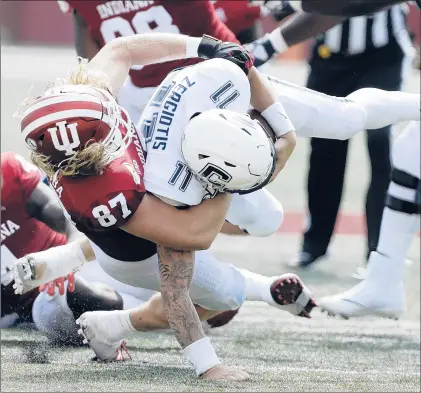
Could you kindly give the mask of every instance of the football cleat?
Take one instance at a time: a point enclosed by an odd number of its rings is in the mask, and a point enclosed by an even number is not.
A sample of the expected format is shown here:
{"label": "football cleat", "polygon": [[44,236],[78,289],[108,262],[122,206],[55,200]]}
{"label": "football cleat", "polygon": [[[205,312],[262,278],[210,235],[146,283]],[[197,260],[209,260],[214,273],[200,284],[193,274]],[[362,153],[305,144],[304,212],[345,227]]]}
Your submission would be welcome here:
{"label": "football cleat", "polygon": [[114,340],[108,336],[108,333],[106,329],[106,325],[100,319],[101,312],[84,312],[76,322],[81,328],[77,331],[83,338],[84,344],[88,344],[95,353],[96,356],[93,360],[104,362],[108,362],[121,361],[125,360],[124,354],[127,354],[129,359],[132,359],[127,349],[125,340]]}
{"label": "football cleat", "polygon": [[272,301],[267,302],[271,305],[295,315],[302,317],[311,318],[311,312],[313,308],[318,306],[309,289],[304,284],[301,279],[297,275],[290,273],[277,277],[275,277],[270,287],[270,292]]}
{"label": "football cleat", "polygon": [[331,315],[339,315],[346,318],[368,316],[378,316],[397,319],[405,312],[406,304],[404,285],[404,278],[405,264],[404,260],[401,261],[395,260],[379,252],[372,251],[370,255],[364,279],[359,283],[347,291],[336,295],[323,297],[320,301],[320,308]]}
{"label": "football cleat", "polygon": [[[349,290],[336,295],[324,297],[320,299],[320,307],[322,311],[327,312],[328,316],[340,316],[345,319],[352,317],[377,316],[398,320],[405,311],[405,303],[403,287],[399,289],[395,296],[391,296],[387,294],[382,294],[366,279]],[[370,291],[367,287],[371,287]]]}

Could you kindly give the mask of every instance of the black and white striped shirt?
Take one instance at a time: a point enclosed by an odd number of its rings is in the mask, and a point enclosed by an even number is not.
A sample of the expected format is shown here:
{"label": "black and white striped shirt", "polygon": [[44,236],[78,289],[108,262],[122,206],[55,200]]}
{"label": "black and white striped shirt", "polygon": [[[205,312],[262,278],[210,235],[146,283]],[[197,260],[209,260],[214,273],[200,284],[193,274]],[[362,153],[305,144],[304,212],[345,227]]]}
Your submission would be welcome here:
{"label": "black and white striped shirt", "polygon": [[320,50],[321,45],[325,51],[327,57],[333,54],[351,56],[360,54],[382,48],[392,43],[397,43],[402,50],[404,54],[409,54],[413,49],[406,22],[407,16],[409,10],[407,4],[399,4],[385,10],[366,16],[353,17],[349,19],[342,24],[337,25],[318,37],[316,43],[319,48],[319,55],[323,57],[324,52]]}

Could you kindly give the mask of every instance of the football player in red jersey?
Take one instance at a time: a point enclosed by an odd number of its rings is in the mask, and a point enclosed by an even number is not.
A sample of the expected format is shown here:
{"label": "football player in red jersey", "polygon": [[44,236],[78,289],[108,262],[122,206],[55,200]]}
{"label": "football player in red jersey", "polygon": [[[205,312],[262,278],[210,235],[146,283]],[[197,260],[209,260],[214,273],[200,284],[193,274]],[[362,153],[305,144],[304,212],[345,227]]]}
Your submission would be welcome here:
{"label": "football player in red jersey", "polygon": [[[145,34],[115,39],[104,47],[87,66],[82,64],[73,71],[63,85],[58,84],[33,103],[24,114],[22,129],[29,147],[43,154],[34,160],[49,174],[53,186],[71,218],[79,229],[89,237],[92,247],[75,243],[52,249],[57,264],[55,274],[47,268],[44,274],[53,278],[96,257],[105,271],[120,281],[133,285],[140,283],[147,288],[157,290],[160,284],[170,325],[174,330],[187,358],[194,364],[197,374],[208,379],[243,380],[249,378],[247,374],[222,365],[204,334],[192,301],[216,313],[229,309],[237,309],[251,292],[255,300],[262,300],[297,315],[308,316],[315,303],[300,280],[294,275],[278,278],[259,277],[261,281],[251,288],[246,288],[244,275],[233,266],[219,263],[205,251],[198,252],[195,261],[193,252],[180,250],[195,250],[208,247],[221,228],[231,199],[229,195],[222,194],[188,209],[177,209],[146,192],[143,180],[145,160],[142,141],[133,128],[125,110],[118,105],[110,92],[117,93],[132,64],[145,64],[197,55],[224,58],[218,60],[240,73],[248,70],[251,65],[250,57],[240,46],[207,38],[199,39],[179,35],[161,34]],[[123,336],[135,326],[140,330],[144,321],[136,319],[136,314],[111,312],[104,316],[106,323],[99,313],[88,314],[80,321],[83,334],[102,360],[115,360]],[[181,93],[189,88],[191,81],[187,78],[178,86]],[[37,254],[40,259],[52,254],[47,251]],[[20,276],[23,282],[29,278],[38,279],[38,272],[32,277]],[[31,267],[36,258],[30,256],[26,259]]]}
{"label": "football player in red jersey", "polygon": [[[73,14],[76,50],[78,55],[84,58],[92,59],[105,44],[118,37],[151,32],[177,33],[197,37],[206,34],[227,42],[238,42],[234,34],[218,17],[213,6],[209,0],[197,1],[186,0],[168,1],[161,0],[143,1],[57,1],[62,12]],[[160,64],[146,65],[134,65],[119,93],[119,102],[128,112],[133,123],[137,124],[143,109],[151,97],[156,88],[173,69],[195,64],[202,60],[195,58],[189,58]]]}
{"label": "football player in red jersey", "polygon": [[3,329],[17,324],[34,322],[36,327],[53,341],[68,344],[80,344],[81,340],[77,333],[76,319],[86,311],[127,309],[138,305],[141,289],[133,288],[118,282],[110,277],[95,263],[79,272],[67,282],[62,279],[52,282],[45,288],[35,289],[21,296],[15,294],[13,288],[13,279],[11,268],[15,261],[27,254],[45,250],[65,244],[83,236],[65,217],[61,206],[55,194],[43,181],[40,170],[22,157],[12,152],[1,153],[1,316],[0,325]]}
{"label": "football player in red jersey", "polygon": [[71,238],[77,232],[72,225],[67,222],[62,213],[54,194],[42,180],[40,172],[35,166],[13,152],[1,153],[1,319],[1,327],[7,327],[16,323],[32,321],[32,305],[39,292],[37,288],[23,296],[15,295],[13,289],[13,277],[11,271],[11,267],[17,259],[29,253],[45,250],[51,247],[67,244],[67,237]]}

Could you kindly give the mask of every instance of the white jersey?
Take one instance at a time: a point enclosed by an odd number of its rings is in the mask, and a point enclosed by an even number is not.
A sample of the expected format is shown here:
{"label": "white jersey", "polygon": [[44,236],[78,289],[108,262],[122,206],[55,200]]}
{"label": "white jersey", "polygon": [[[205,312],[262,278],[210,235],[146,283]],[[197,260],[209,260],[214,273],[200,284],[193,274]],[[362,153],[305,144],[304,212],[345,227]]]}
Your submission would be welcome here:
{"label": "white jersey", "polygon": [[199,181],[188,169],[181,151],[181,143],[184,130],[189,121],[194,115],[214,108],[227,109],[244,114],[249,108],[251,95],[249,82],[247,76],[238,66],[227,60],[221,59],[211,59],[190,67],[171,72],[161,84],[147,105],[139,121],[139,132],[145,137],[147,154],[144,182],[147,190],[169,203],[178,206],[184,205],[191,206],[199,204],[202,200],[213,196],[214,192]]}

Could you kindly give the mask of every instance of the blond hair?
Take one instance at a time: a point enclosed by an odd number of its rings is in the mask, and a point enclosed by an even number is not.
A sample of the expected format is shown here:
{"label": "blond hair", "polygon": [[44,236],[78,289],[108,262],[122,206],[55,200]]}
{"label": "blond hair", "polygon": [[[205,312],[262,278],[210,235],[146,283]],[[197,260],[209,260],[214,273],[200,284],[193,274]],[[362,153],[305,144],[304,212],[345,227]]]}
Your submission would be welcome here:
{"label": "blond hair", "polygon": [[31,161],[50,178],[56,175],[59,179],[62,176],[66,176],[70,177],[83,175],[84,176],[100,175],[103,171],[109,162],[109,157],[103,145],[97,142],[93,142],[88,144],[81,150],[68,159],[63,161],[59,164],[52,164],[50,157],[36,152],[31,152]]}
{"label": "blond hair", "polygon": [[93,68],[88,68],[88,59],[84,59],[78,56],[78,64],[69,70],[69,72],[67,76],[63,78],[58,78],[47,86],[47,89],[65,84],[68,85],[89,85],[101,89],[108,90],[113,96],[114,94],[109,83],[108,76],[103,72],[99,69]]}
{"label": "blond hair", "polygon": [[[62,176],[97,175],[101,174],[110,160],[110,156],[103,145],[97,142],[91,141],[86,144],[81,151],[79,151],[70,158],[59,163],[53,164],[50,157],[36,152],[32,152],[31,157],[32,162],[44,172],[51,179],[54,175],[60,177]],[[101,89],[108,90],[113,96],[113,93],[109,85],[107,75],[98,69],[92,69],[87,67],[88,60],[78,57],[78,64],[70,70],[68,75],[63,78],[59,78],[49,84],[46,90],[62,85],[88,85]]]}

